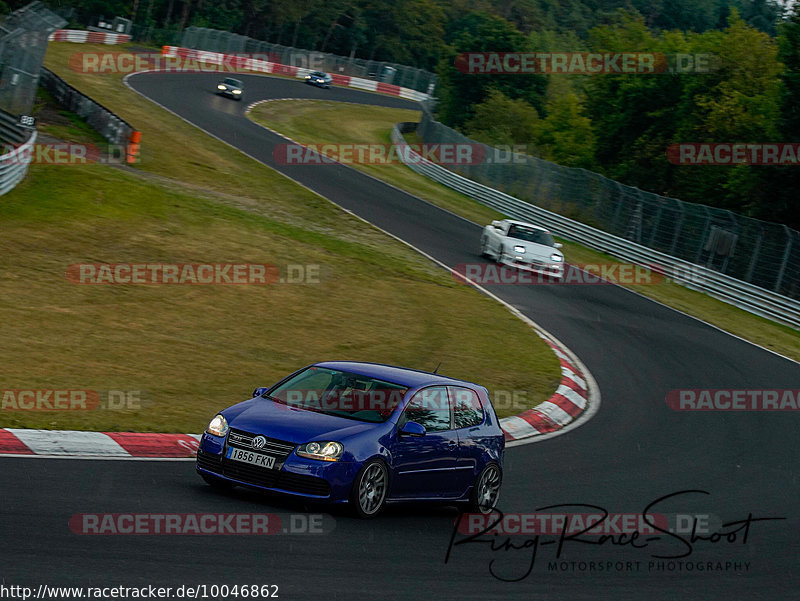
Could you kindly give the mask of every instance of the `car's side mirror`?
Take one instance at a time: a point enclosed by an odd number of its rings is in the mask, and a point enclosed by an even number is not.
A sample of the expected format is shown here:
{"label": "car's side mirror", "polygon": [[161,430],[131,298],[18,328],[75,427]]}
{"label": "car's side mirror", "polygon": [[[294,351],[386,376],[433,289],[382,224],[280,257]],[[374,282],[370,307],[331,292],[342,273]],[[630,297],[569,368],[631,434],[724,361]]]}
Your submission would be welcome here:
{"label": "car's side mirror", "polygon": [[253,398],[258,397],[259,397],[265,393],[268,389],[267,387],[257,387],[253,392]]}
{"label": "car's side mirror", "polygon": [[400,435],[405,435],[417,437],[425,436],[426,431],[425,427],[418,423],[413,421],[409,421],[404,424],[400,431]]}
{"label": "car's side mirror", "polygon": [[559,243],[554,243],[554,247],[559,249],[563,247],[563,244]]}

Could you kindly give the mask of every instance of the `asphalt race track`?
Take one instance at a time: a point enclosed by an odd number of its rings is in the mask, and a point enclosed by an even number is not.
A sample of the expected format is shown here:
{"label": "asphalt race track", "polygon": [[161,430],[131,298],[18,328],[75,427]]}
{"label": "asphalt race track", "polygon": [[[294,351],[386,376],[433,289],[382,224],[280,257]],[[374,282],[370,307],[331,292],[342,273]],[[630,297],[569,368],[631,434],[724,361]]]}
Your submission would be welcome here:
{"label": "asphalt race track", "polygon": [[[652,557],[684,555],[689,547],[668,534],[644,544],[644,536],[633,544],[588,544],[565,540],[558,566],[547,565],[556,558],[556,537],[542,537],[530,575],[516,582],[503,582],[489,572],[510,580],[524,576],[530,567],[533,548],[492,551],[487,543],[454,546],[449,563],[444,562],[456,513],[450,508],[410,507],[391,509],[375,521],[359,521],[334,510],[323,522],[334,530],[320,536],[78,536],[68,529],[69,516],[79,513],[299,512],[301,506],[248,492],[215,493],[196,476],[191,462],[101,461],[5,458],[0,465],[2,563],[7,581],[15,584],[116,585],[278,584],[281,599],[594,599],[701,600],[800,599],[800,521],[800,489],[795,446],[800,422],[797,412],[675,412],[666,407],[665,396],[672,389],[798,389],[800,366],[616,286],[489,286],[493,291],[557,336],[579,356],[596,378],[603,397],[600,412],[585,425],[563,436],[507,450],[501,511],[530,513],[549,505],[590,504],[615,513],[638,513],[658,498],[685,490],[708,491],[675,496],[651,510],[666,514],[711,514],[713,523],[777,516],[787,520],[751,522],[745,543],[741,529],[734,542],[696,540],[689,556],[667,560]],[[346,89],[322,90],[284,79],[245,75],[246,99],[239,104],[212,94],[217,75],[148,73],[129,77],[131,87],[200,127],[451,266],[475,261],[480,227],[342,165],[275,166],[272,152],[283,139],[249,121],[243,114],[250,101],[279,97],[327,99],[414,108],[409,101]],[[587,513],[598,510],[568,507],[553,511]],[[512,539],[520,547],[531,536]]]}

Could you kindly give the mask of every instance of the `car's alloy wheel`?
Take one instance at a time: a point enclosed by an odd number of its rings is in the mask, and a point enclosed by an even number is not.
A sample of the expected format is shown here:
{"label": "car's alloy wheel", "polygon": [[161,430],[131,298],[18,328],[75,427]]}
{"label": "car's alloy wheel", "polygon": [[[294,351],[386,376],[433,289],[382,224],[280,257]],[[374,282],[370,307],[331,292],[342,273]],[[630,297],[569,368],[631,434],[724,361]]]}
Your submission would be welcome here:
{"label": "car's alloy wheel", "polygon": [[487,514],[491,512],[498,502],[502,478],[499,466],[495,464],[489,464],[482,471],[477,480],[472,492],[469,511],[478,513]]}
{"label": "car's alloy wheel", "polygon": [[388,491],[388,473],[384,463],[377,459],[369,462],[361,468],[354,482],[351,497],[351,501],[358,516],[364,518],[370,518],[375,516],[383,509]]}

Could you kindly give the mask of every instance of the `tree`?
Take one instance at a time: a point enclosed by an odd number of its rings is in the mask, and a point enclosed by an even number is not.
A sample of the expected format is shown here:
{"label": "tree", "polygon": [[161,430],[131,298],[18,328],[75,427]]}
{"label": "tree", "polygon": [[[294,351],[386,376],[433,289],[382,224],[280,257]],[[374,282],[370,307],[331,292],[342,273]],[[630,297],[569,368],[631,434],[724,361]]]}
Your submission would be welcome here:
{"label": "tree", "polygon": [[589,169],[594,166],[595,138],[590,119],[586,116],[582,100],[573,91],[554,96],[547,104],[547,117],[538,124],[536,140],[543,153],[542,157],[563,165]]}
{"label": "tree", "polygon": [[508,97],[525,100],[539,112],[542,108],[546,82],[543,76],[531,74],[472,74],[460,72],[455,65],[456,59],[461,53],[476,52],[526,52],[529,48],[528,40],[509,22],[499,17],[485,13],[470,13],[455,21],[450,23],[446,33],[449,50],[436,69],[439,79],[438,93],[440,101],[438,107],[440,119],[451,126],[459,126],[473,117],[474,106],[486,100],[491,90],[498,90]]}
{"label": "tree", "polygon": [[466,122],[463,128],[465,134],[479,141],[492,146],[511,145],[532,145],[536,137],[539,126],[539,116],[535,109],[525,101],[510,99],[498,90],[491,90],[484,101],[474,106],[474,116]]}

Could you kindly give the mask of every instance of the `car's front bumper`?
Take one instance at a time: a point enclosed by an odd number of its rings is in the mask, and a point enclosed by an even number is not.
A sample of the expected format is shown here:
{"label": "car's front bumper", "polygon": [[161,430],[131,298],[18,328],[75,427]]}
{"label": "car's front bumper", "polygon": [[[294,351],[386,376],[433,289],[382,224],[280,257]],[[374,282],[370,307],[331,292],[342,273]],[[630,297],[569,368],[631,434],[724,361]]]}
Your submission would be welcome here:
{"label": "car's front bumper", "polygon": [[304,81],[308,84],[323,88],[329,88],[331,84],[332,83],[318,82],[310,79],[307,79]]}
{"label": "car's front bumper", "polygon": [[522,270],[547,276],[556,279],[561,279],[564,275],[564,266],[563,262],[557,262],[537,261],[514,255],[503,254],[499,261],[504,265]]}
{"label": "car's front bumper", "polygon": [[360,467],[358,463],[340,461],[330,462],[303,458],[298,456],[292,451],[283,461],[281,465],[273,469],[269,469],[231,460],[224,457],[227,448],[224,438],[204,433],[197,454],[196,470],[201,474],[205,474],[226,480],[234,484],[326,502],[335,503],[346,502],[349,498],[352,483]]}

